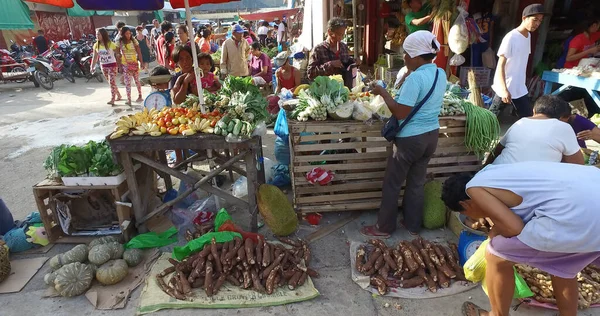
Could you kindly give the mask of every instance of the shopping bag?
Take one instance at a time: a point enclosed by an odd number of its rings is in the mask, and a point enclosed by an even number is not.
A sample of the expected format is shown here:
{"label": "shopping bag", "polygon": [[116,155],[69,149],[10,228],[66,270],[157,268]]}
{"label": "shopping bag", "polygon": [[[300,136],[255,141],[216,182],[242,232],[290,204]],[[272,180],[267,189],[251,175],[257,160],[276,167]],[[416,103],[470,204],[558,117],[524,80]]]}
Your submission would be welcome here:
{"label": "shopping bag", "polygon": [[[520,274],[519,275],[514,267],[515,288],[513,298],[517,299],[530,297],[534,296],[534,294]],[[489,296],[485,280],[485,276],[482,282],[482,288],[485,293],[485,294]]]}
{"label": "shopping bag", "polygon": [[275,134],[283,139],[287,139],[289,137],[289,133],[288,124],[286,113],[284,109],[280,109],[280,110],[277,117],[274,128],[274,132]]}
{"label": "shopping bag", "polygon": [[487,68],[494,69],[496,68],[496,54],[492,48],[488,48],[485,52],[482,53],[482,60],[483,66]]}
{"label": "shopping bag", "polygon": [[126,249],[136,248],[139,249],[154,248],[158,248],[169,245],[178,241],[176,234],[177,234],[177,229],[174,227],[172,227],[166,231],[162,233],[158,234],[154,232],[150,232],[141,234],[131,239],[125,246]]}
{"label": "shopping bag", "polygon": [[485,276],[486,266],[485,254],[486,248],[489,243],[490,239],[486,239],[486,240],[482,242],[478,249],[475,252],[465,263],[463,267],[466,279],[473,282],[479,282],[483,280]]}

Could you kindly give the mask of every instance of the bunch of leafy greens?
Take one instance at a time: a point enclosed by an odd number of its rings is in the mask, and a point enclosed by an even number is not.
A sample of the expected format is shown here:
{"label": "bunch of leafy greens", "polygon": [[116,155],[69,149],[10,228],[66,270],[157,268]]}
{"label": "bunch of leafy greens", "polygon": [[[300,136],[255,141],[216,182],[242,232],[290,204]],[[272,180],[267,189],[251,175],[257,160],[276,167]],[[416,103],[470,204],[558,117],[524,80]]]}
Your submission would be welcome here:
{"label": "bunch of leafy greens", "polygon": [[277,56],[279,52],[277,47],[273,47],[265,51],[265,54],[271,59],[272,59]]}
{"label": "bunch of leafy greens", "polygon": [[228,76],[225,80],[221,89],[220,94],[229,97],[231,97],[234,92],[239,92],[243,93],[250,92],[253,94],[260,94],[259,88],[254,85],[251,77],[243,77],[245,78],[240,77]]}
{"label": "bunch of leafy greens", "polygon": [[199,97],[193,94],[189,94],[185,97],[187,98],[180,104],[181,107],[190,108],[195,104],[198,104],[199,102]]}
{"label": "bunch of leafy greens", "polygon": [[108,176],[115,175],[121,172],[122,168],[114,162],[111,149],[105,141],[98,143],[91,141],[84,146],[62,145],[55,147],[47,158],[44,163],[44,167],[48,172],[50,177],[70,177],[83,176],[89,174],[96,176]]}
{"label": "bunch of leafy greens", "polygon": [[346,102],[349,96],[349,90],[340,82],[331,78],[322,76],[316,78],[309,88],[309,94],[323,105],[325,106],[328,112],[334,112],[338,106]]}
{"label": "bunch of leafy greens", "polygon": [[234,92],[228,105],[228,111],[229,115],[255,125],[263,121],[266,122],[269,117],[269,114],[266,108],[268,104],[267,100],[259,93],[253,93],[249,91],[244,93],[240,92]]}

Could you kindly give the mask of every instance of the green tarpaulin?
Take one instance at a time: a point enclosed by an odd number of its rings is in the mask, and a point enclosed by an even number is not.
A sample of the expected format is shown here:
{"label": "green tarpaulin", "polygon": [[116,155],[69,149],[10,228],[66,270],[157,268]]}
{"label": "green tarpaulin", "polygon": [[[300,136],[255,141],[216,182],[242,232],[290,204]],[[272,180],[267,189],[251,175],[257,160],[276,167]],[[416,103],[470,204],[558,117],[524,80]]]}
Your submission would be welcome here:
{"label": "green tarpaulin", "polygon": [[182,19],[186,19],[186,12],[184,11],[179,11],[180,18]]}
{"label": "green tarpaulin", "polygon": [[163,11],[154,11],[154,15],[155,19],[157,19],[161,24],[164,20],[164,16],[162,12]]}
{"label": "green tarpaulin", "polygon": [[114,11],[96,11],[96,15],[101,16],[114,16]]}
{"label": "green tarpaulin", "polygon": [[79,4],[75,1],[73,1],[74,5],[72,8],[68,8],[67,11],[67,15],[73,17],[88,17],[94,15],[95,11],[91,10],[85,10],[79,6]]}
{"label": "green tarpaulin", "polygon": [[29,10],[27,6],[23,1],[19,0],[3,0],[2,5],[0,11],[0,30],[4,29],[8,30],[21,29],[33,29],[34,25],[29,15]]}

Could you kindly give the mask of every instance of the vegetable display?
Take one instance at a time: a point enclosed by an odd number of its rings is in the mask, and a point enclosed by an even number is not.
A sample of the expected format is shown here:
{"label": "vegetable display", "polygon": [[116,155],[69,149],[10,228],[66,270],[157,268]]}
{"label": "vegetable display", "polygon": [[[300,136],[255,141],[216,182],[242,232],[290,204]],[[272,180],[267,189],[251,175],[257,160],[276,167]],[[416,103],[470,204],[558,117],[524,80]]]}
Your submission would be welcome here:
{"label": "vegetable display", "polygon": [[43,165],[51,177],[73,177],[85,175],[104,177],[117,175],[122,172],[122,168],[113,159],[112,152],[109,145],[104,141],[98,143],[94,141],[90,141],[83,146],[67,145],[62,145],[55,147],[45,161]]}
{"label": "vegetable display", "polygon": [[304,284],[309,276],[318,278],[318,272],[308,267],[311,260],[311,252],[307,245],[304,241],[281,238],[280,241],[287,245],[270,243],[259,237],[256,243],[250,237],[243,240],[237,236],[234,240],[224,243],[219,243],[213,238],[211,243],[204,246],[202,250],[180,261],[169,259],[171,266],[155,276],[157,283],[163,292],[178,300],[186,300],[194,296],[193,289],[203,288],[207,296],[211,297],[217,294],[226,282],[239,287],[270,295],[274,293],[277,288],[287,285],[288,289],[292,290]]}
{"label": "vegetable display", "polygon": [[465,113],[463,105],[464,99],[458,96],[454,91],[450,90],[445,92],[442,105],[439,116],[451,116],[464,115]]}
{"label": "vegetable display", "polygon": [[223,83],[222,90],[218,93],[225,96],[230,97],[236,92],[243,93],[250,92],[253,94],[260,94],[260,91],[258,87],[254,85],[251,77],[243,77],[245,78],[240,77],[228,76]]}
{"label": "vegetable display", "polygon": [[234,92],[229,98],[225,96],[222,101],[227,101],[229,103],[221,105],[227,108],[227,114],[220,119],[217,123],[214,129],[214,134],[225,136],[250,137],[254,131],[255,127],[262,122],[266,122],[270,117],[267,111],[267,100],[261,94],[250,91],[244,92]]}
{"label": "vegetable display", "polygon": [[300,101],[297,107],[292,113],[291,117],[300,121],[306,121],[310,118],[317,120],[327,120],[327,113],[335,113],[339,106],[348,101],[349,95],[349,90],[341,83],[337,80],[329,77],[321,76],[315,79],[310,85],[308,89],[300,91],[298,95]]}
{"label": "vegetable display", "polygon": [[480,231],[486,233],[486,234],[490,232],[491,228],[493,227],[493,223],[491,219],[487,218],[482,218],[475,220],[469,217],[466,217],[464,221],[464,225],[472,229]]}
{"label": "vegetable display", "polygon": [[385,295],[393,287],[410,288],[425,286],[432,292],[437,292],[438,288],[448,288],[451,284],[451,280],[466,281],[462,268],[458,262],[458,253],[455,246],[446,247],[440,244],[434,243],[419,237],[411,241],[402,241],[395,247],[389,247],[382,241],[378,239],[369,240],[367,245],[361,245],[358,249],[356,256],[355,265],[356,270],[370,278],[371,285],[375,287],[381,295]]}
{"label": "vegetable display", "polygon": [[497,144],[500,133],[500,124],[495,114],[484,108],[478,107],[464,100],[462,104],[466,114],[466,124],[465,145],[467,149],[475,153],[478,157],[483,158],[485,153],[492,151]]}
{"label": "vegetable display", "polygon": [[[521,264],[515,265],[516,270],[524,279],[535,296],[532,298],[541,303],[546,303],[556,305],[557,303],[555,298],[550,275],[542,270]],[[600,266],[590,264],[579,273],[577,274],[578,288],[579,292],[578,297],[578,309],[584,309],[588,308],[594,304],[600,304]]]}

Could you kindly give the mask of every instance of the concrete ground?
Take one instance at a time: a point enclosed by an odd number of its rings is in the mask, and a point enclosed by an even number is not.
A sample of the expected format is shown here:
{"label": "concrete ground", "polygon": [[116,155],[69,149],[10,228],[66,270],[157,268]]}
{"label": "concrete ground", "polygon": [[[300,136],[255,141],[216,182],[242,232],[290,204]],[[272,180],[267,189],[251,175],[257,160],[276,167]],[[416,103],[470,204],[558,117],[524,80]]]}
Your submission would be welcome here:
{"label": "concrete ground", "polygon": [[[31,187],[45,177],[46,173],[42,165],[53,146],[63,143],[84,143],[91,139],[100,140],[112,130],[114,121],[121,111],[129,110],[124,105],[113,107],[106,105],[110,93],[107,83],[89,82],[79,79],[75,85],[61,80],[52,91],[33,88],[32,83],[0,85],[0,175],[0,195],[16,219],[22,219],[29,213],[37,210]],[[166,310],[155,313],[159,315],[230,315],[235,314],[260,315],[461,315],[461,303],[469,299],[483,307],[490,307],[487,298],[479,287],[464,293],[442,298],[419,300],[389,298],[373,295],[359,288],[350,277],[349,243],[354,240],[364,240],[357,230],[361,224],[375,222],[375,213],[362,213],[360,218],[341,229],[311,244],[313,255],[312,265],[322,276],[314,281],[321,295],[310,301],[283,306],[232,310]],[[49,267],[47,262],[20,293],[0,295],[0,316],[28,315],[135,315],[142,286],[135,291],[125,309],[113,311],[95,310],[85,297],[40,299],[46,287],[42,280]],[[557,312],[520,306],[512,315],[553,315]],[[263,140],[265,157],[273,158],[273,134],[271,130]],[[350,214],[331,213],[324,216],[321,226],[334,222]],[[234,220],[247,228],[248,218],[243,211],[232,210]],[[46,256],[50,257],[69,249],[73,245],[56,245]],[[319,228],[302,224],[298,232],[298,236],[305,236]],[[590,309],[578,315],[600,315],[599,311]],[[32,257],[15,254],[12,259]],[[402,232],[398,232],[393,237],[403,238]],[[261,232],[268,235],[268,229],[262,228]],[[149,87],[144,87],[144,94],[149,93]],[[120,89],[124,96],[124,87]]]}

